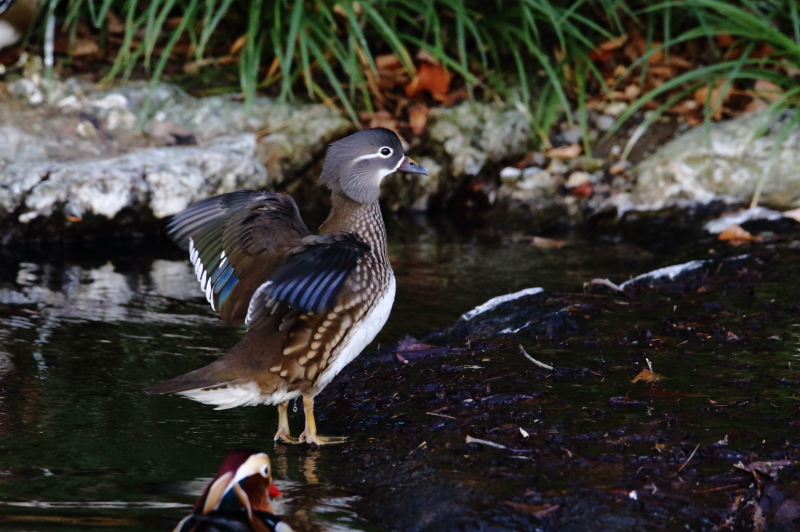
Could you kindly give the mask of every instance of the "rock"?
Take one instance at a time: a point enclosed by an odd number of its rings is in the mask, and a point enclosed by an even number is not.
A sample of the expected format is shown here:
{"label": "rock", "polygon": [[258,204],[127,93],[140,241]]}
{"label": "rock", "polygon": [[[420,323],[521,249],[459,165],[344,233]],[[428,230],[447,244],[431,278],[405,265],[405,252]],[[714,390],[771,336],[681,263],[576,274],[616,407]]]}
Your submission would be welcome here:
{"label": "rock", "polygon": [[501,179],[517,179],[522,176],[522,172],[519,168],[511,167],[504,167],[499,174]]}
{"label": "rock", "polygon": [[253,134],[243,134],[235,137],[221,137],[202,146],[154,148],[104,159],[69,162],[16,162],[6,166],[0,176],[0,216],[6,217],[16,212],[20,222],[25,223],[39,216],[50,216],[56,212],[66,212],[75,215],[92,214],[112,218],[125,208],[141,209],[148,207],[156,217],[161,218],[177,213],[192,203],[213,195],[248,188],[265,187],[266,173],[262,165],[254,158],[256,140]]}
{"label": "rock", "polygon": [[[715,201],[737,204],[748,202],[752,197],[765,168],[769,168],[761,195],[761,202],[773,208],[786,209],[800,205],[800,174],[796,171],[800,164],[800,126],[794,125],[778,150],[771,168],[768,162],[785,128],[792,118],[791,112],[785,112],[776,122],[774,114],[767,112],[746,114],[734,120],[697,127],[668,143],[638,166],[639,178],[632,192],[614,199],[620,215],[626,210],[642,211],[676,207],[690,207]],[[764,136],[757,135],[760,130],[765,130]]]}
{"label": "rock", "polygon": [[465,102],[452,108],[440,108],[432,110],[429,117],[431,125],[429,131],[431,144],[438,146],[437,150],[443,152],[452,162],[451,175],[457,177],[478,175],[486,163],[499,163],[505,160],[524,155],[528,146],[531,129],[527,117],[515,108],[502,108],[495,104],[472,102]]}
{"label": "rock", "polygon": [[748,221],[759,220],[775,221],[783,218],[783,213],[761,207],[748,209],[712,220],[708,222],[704,225],[704,229],[712,234],[719,234],[734,225],[740,225]]}
{"label": "rock", "polygon": [[568,304],[562,301],[550,301],[546,293],[541,287],[525,289],[515,293],[498,296],[462,315],[456,323],[446,330],[434,333],[425,341],[441,340],[460,343],[467,339],[502,337],[506,336],[517,337],[544,334],[551,334],[556,329],[563,327],[568,316]]}
{"label": "rock", "polygon": [[[102,117],[117,124],[124,122],[128,128],[138,123],[151,123],[151,129],[160,130],[160,121],[172,124],[192,133],[200,143],[219,136],[243,132],[269,132],[260,140],[257,152],[259,159],[266,167],[274,182],[279,183],[292,177],[322,154],[329,143],[351,130],[352,126],[339,111],[324,105],[280,103],[267,97],[256,97],[250,107],[228,96],[214,96],[203,98],[193,98],[171,84],[158,84],[150,90],[149,85],[134,83],[99,93],[89,98],[88,105]],[[124,111],[135,117],[134,121],[114,117]]]}
{"label": "rock", "polygon": [[[267,97],[256,97],[249,107],[229,96],[192,97],[176,86],[166,83],[151,84],[143,82],[135,82],[106,90],[97,90],[90,84],[74,79],[45,83],[37,74],[30,79],[23,78],[11,84],[12,93],[29,103],[49,102],[64,112],[78,112],[96,119],[103,129],[116,135],[121,134],[141,136],[141,130],[144,126],[157,133],[166,129],[179,129],[185,132],[184,137],[192,136],[199,142],[207,142],[214,138],[246,132],[257,133],[266,132],[260,140],[256,153],[276,183],[295,178],[308,166],[321,156],[328,144],[350,131],[353,125],[338,111],[325,105],[280,103]],[[171,139],[158,136],[163,142],[174,143]]]}
{"label": "rock", "polygon": [[602,114],[597,117],[595,121],[595,125],[597,129],[603,132],[610,131],[614,125],[616,121],[614,117],[606,114]]}
{"label": "rock", "polygon": [[595,180],[592,175],[587,172],[581,171],[574,171],[569,177],[565,185],[568,188],[573,188],[578,187],[587,183],[591,183]]}
{"label": "rock", "polygon": [[540,168],[535,167],[531,167],[524,170],[519,178],[503,178],[498,193],[498,199],[514,202],[522,202],[535,205],[543,202],[550,203],[558,194],[558,183],[556,178],[549,172]]}

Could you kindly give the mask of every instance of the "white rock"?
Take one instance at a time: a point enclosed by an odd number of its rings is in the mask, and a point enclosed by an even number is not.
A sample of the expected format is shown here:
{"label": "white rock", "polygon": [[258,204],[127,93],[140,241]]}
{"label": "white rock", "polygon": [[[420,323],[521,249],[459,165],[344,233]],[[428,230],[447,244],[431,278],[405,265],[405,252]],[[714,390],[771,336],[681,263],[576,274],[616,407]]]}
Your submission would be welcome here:
{"label": "white rock", "polygon": [[501,179],[516,179],[522,176],[522,170],[517,168],[511,167],[505,167],[500,171],[500,175]]}

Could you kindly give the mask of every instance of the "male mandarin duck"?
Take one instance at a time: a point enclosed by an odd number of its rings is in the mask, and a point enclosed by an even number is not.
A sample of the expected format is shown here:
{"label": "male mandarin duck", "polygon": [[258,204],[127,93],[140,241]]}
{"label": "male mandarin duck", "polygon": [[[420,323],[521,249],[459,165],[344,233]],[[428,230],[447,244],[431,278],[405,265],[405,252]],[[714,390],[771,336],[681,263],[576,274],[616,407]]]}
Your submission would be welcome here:
{"label": "male mandarin duck", "polygon": [[[388,258],[385,228],[378,202],[382,178],[396,171],[427,174],[427,170],[407,157],[396,134],[386,128],[363,130],[329,145],[319,183],[331,190],[332,209],[326,221],[320,226],[319,235],[312,235],[301,219],[295,201],[283,193],[240,191],[200,201],[175,216],[168,225],[168,233],[178,245],[189,251],[200,285],[211,305],[227,325],[246,324],[248,328],[242,340],[218,360],[205,367],[148,388],[149,393],[177,393],[221,409],[247,405],[277,404],[280,422],[274,439],[291,443],[304,442],[319,445],[345,440],[318,435],[314,417],[314,397],[375,338],[389,316],[395,294],[395,280]],[[287,412],[289,401],[302,395],[306,426],[299,439],[291,438]]]}
{"label": "male mandarin duck", "polygon": [[229,453],[223,461],[216,476],[195,503],[191,514],[182,520],[172,532],[292,532],[292,528],[275,516],[270,497],[279,497],[281,493],[272,481],[270,461],[266,454],[250,450],[237,450]]}

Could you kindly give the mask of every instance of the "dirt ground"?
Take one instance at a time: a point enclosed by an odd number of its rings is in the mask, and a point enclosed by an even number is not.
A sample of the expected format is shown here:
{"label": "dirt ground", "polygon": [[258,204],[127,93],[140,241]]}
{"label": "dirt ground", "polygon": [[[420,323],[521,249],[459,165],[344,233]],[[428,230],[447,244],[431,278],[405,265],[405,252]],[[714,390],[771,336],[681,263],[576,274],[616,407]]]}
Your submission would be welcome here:
{"label": "dirt ground", "polygon": [[800,317],[800,234],[794,226],[753,245],[725,248],[711,240],[704,260],[673,276],[639,278],[620,291],[596,284],[583,293],[544,293],[517,299],[421,340],[411,338],[357,358],[318,399],[320,425],[332,433],[354,436],[332,455],[323,452],[333,481],[359,494],[358,513],[382,528],[406,531],[461,530],[716,530],[800,530],[800,402],[800,376],[796,332]]}

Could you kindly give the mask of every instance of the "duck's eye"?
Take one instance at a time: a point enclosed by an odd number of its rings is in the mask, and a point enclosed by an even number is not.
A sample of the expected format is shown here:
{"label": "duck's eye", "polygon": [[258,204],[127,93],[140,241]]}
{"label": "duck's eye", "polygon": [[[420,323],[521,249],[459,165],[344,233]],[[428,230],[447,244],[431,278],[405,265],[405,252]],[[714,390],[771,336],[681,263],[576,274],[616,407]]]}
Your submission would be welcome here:
{"label": "duck's eye", "polygon": [[380,151],[381,156],[385,157],[389,157],[392,153],[393,152],[391,148],[387,147],[383,147]]}

